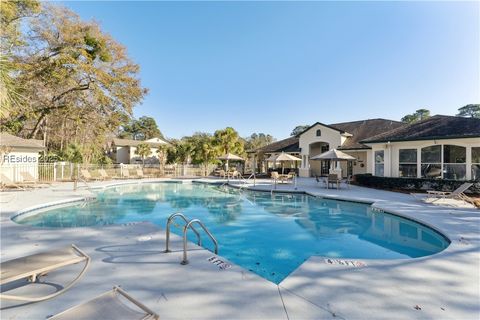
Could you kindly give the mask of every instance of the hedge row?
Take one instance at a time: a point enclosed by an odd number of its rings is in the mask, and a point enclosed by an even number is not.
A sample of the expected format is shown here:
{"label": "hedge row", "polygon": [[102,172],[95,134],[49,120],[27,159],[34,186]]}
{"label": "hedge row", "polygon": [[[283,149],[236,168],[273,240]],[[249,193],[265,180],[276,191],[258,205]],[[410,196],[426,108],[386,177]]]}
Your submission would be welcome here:
{"label": "hedge row", "polygon": [[[354,183],[358,185],[374,188],[392,190],[406,191],[410,192],[431,190],[444,191],[452,191],[454,190],[467,181],[419,178],[405,178],[383,177],[373,176],[370,174],[359,174],[354,176]],[[480,181],[468,181],[473,183],[475,183],[464,193],[471,194],[480,195]]]}

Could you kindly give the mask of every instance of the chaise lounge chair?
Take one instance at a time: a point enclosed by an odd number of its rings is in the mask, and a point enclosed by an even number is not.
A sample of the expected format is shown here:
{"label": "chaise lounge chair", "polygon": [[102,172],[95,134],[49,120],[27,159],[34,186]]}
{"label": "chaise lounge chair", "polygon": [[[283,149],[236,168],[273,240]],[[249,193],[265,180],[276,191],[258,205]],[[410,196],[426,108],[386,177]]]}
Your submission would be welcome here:
{"label": "chaise lounge chair", "polygon": [[80,170],[81,174],[86,181],[93,181],[104,180],[101,178],[93,177],[87,169],[82,169]]}
{"label": "chaise lounge chair", "polygon": [[[115,286],[113,289],[98,296],[82,304],[75,306],[49,318],[49,320],[68,320],[87,319],[91,320],[118,319],[159,319],[158,315],[147,307],[132,297],[119,287]],[[124,298],[121,300],[127,300],[137,307],[134,309],[128,306],[119,299]]]}
{"label": "chaise lounge chair", "polygon": [[127,169],[123,169],[122,172],[122,178],[125,179],[135,179],[139,177],[136,176],[132,176],[130,175],[130,171]]}
{"label": "chaise lounge chair", "polygon": [[34,177],[30,172],[26,171],[21,171],[20,174],[23,180],[22,182],[25,183],[31,183],[39,187],[46,187],[50,185],[49,183],[40,183],[37,178]]}
{"label": "chaise lounge chair", "polygon": [[434,201],[437,199],[454,199],[463,201],[469,203],[474,204],[472,199],[463,193],[473,185],[473,183],[464,183],[459,187],[451,192],[445,192],[441,191],[429,190],[427,192],[427,196],[424,200],[434,199],[432,200]]}
{"label": "chaise lounge chair", "polygon": [[0,190],[3,191],[8,188],[15,188],[24,191],[26,191],[26,188],[30,188],[34,186],[26,184],[21,183],[17,183],[13,181],[5,175],[4,174],[0,174]]}
{"label": "chaise lounge chair", "polygon": [[55,270],[81,262],[85,263],[84,267],[74,280],[55,293],[39,297],[28,297],[4,294],[0,292],[0,299],[13,300],[31,302],[36,302],[41,301],[55,297],[63,293],[72,287],[75,283],[79,281],[86,271],[90,263],[90,257],[77,247],[73,245],[64,248],[43,252],[7,261],[0,264],[1,275],[0,276],[0,285],[5,285],[23,279],[27,279],[35,283],[39,277]]}

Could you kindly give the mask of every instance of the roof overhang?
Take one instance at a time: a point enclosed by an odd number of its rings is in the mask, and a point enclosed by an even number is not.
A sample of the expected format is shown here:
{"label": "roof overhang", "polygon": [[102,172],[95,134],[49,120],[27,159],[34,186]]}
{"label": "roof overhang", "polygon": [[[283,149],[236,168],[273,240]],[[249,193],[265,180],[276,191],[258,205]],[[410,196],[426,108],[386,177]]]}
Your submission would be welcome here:
{"label": "roof overhang", "polygon": [[360,141],[360,143],[367,144],[387,143],[392,142],[399,142],[418,141],[422,141],[439,140],[460,139],[469,139],[480,138],[480,136],[479,135],[469,136],[461,135],[463,136],[440,136],[424,137],[403,139],[401,138],[386,139],[367,141],[369,140]]}

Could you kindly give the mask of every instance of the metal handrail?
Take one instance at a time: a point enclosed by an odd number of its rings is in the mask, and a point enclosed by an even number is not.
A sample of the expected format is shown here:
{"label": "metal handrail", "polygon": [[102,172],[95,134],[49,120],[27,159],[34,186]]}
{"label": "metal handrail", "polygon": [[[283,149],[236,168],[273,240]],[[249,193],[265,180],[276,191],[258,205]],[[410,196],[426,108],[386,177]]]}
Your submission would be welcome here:
{"label": "metal handrail", "polygon": [[[170,226],[176,217],[179,217],[184,220],[185,224],[189,224],[189,221],[182,213],[179,212],[171,214],[167,220],[166,231],[166,248],[164,252],[167,253],[172,251],[169,249],[170,235]],[[200,247],[201,245],[201,240],[200,235],[196,229],[192,227],[192,229],[196,235],[197,237],[197,243]]]}
{"label": "metal handrail", "polygon": [[189,263],[187,257],[187,232],[189,228],[192,228],[192,224],[196,223],[200,225],[205,232],[210,238],[214,244],[215,246],[214,253],[218,255],[218,242],[205,226],[199,219],[191,219],[185,226],[183,232],[183,259],[181,263],[183,265],[185,265]]}
{"label": "metal handrail", "polygon": [[[253,186],[256,186],[256,175],[254,171],[247,179],[244,179],[242,176],[241,181],[243,182],[243,187],[245,187],[245,186],[252,177],[253,177]],[[240,186],[240,188],[241,190],[242,186]]]}

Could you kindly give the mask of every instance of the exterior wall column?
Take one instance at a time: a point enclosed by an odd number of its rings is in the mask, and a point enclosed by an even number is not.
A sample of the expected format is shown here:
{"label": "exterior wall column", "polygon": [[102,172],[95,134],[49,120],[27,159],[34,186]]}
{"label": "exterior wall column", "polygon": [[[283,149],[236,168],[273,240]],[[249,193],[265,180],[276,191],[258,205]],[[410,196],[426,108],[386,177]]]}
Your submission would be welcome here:
{"label": "exterior wall column", "polygon": [[471,146],[467,146],[466,149],[466,180],[471,180],[472,178],[472,148]]}
{"label": "exterior wall column", "polygon": [[371,149],[367,151],[366,160],[365,167],[366,165],[366,173],[374,174],[374,156],[374,151],[375,150]]}
{"label": "exterior wall column", "polygon": [[417,150],[417,178],[421,178],[421,147],[416,148]]}

